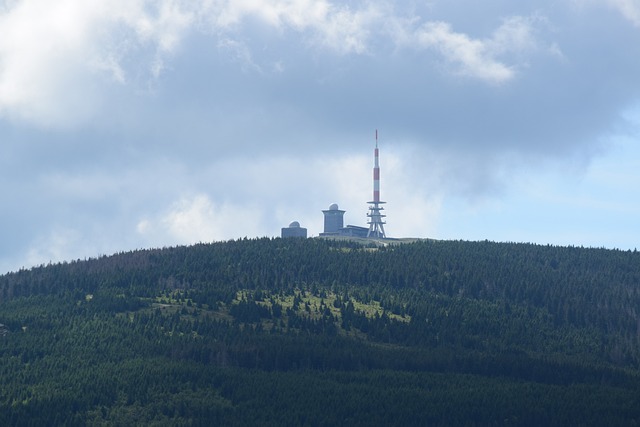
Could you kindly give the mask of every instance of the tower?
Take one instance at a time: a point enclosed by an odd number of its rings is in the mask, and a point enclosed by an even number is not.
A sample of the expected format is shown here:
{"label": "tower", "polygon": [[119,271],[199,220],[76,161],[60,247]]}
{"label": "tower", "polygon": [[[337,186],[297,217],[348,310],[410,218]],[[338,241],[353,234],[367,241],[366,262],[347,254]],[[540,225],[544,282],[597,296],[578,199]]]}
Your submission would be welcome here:
{"label": "tower", "polygon": [[380,201],[380,174],[379,161],[378,138],[377,128],[376,130],[375,136],[376,142],[374,153],[373,184],[373,201],[367,202],[370,204],[369,211],[367,214],[369,227],[367,237],[385,238],[384,223],[386,222],[382,219],[387,216],[380,212],[385,209],[381,205],[386,202]]}
{"label": "tower", "polygon": [[329,210],[323,210],[324,218],[324,235],[337,234],[344,226],[344,210],[340,210],[337,204],[334,203],[330,205]]}

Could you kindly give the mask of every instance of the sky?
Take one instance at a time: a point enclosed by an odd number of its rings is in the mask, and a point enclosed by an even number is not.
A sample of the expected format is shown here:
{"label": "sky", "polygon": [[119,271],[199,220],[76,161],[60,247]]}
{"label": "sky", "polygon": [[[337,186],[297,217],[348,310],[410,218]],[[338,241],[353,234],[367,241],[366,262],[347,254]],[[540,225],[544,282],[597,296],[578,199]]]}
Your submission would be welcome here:
{"label": "sky", "polygon": [[505,241],[634,250],[640,241],[640,8],[639,0],[540,0],[535,2],[451,0],[415,1],[243,0],[0,0],[0,273],[42,264],[93,257],[124,251],[251,237],[280,236],[280,229],[296,219],[313,237],[323,231],[322,211],[334,202],[346,211],[345,223],[366,226],[367,201],[372,199],[372,170],[376,128],[379,136],[382,200],[386,201],[386,233],[391,237]]}

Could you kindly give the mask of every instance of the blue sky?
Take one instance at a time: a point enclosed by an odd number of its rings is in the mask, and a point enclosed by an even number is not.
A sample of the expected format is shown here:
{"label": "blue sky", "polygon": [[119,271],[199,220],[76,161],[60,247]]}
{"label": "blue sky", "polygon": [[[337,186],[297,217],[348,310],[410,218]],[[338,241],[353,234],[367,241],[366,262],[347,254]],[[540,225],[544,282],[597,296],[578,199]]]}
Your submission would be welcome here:
{"label": "blue sky", "polygon": [[322,231],[322,210],[335,202],[346,211],[346,223],[363,226],[372,189],[371,175],[375,129],[379,130],[382,199],[386,201],[388,236],[507,241],[630,249],[638,248],[640,207],[640,3],[634,0],[562,0],[529,2],[449,0],[424,2],[292,0],[93,0],[0,0],[0,271],[141,248],[280,234],[280,228],[297,219],[313,236]]}

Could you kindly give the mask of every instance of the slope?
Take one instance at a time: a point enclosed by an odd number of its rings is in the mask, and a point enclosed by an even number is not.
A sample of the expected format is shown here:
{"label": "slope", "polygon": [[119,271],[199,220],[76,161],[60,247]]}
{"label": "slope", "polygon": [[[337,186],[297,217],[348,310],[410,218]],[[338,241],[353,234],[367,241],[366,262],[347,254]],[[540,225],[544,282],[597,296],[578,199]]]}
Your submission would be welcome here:
{"label": "slope", "polygon": [[425,241],[383,246],[315,239],[246,239],[193,246],[139,251],[24,270],[0,277],[0,378],[5,386],[0,393],[0,423],[4,425],[78,424],[239,425],[496,425],[637,424],[640,420],[640,318],[640,253],[628,251],[486,242]]}

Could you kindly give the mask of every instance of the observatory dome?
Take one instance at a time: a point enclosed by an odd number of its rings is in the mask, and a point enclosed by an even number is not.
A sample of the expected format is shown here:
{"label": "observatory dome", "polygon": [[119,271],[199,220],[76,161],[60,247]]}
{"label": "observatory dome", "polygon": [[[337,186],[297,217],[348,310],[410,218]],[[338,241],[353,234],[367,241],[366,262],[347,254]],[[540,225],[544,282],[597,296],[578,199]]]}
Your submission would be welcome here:
{"label": "observatory dome", "polygon": [[298,228],[300,227],[300,223],[298,221],[294,221],[289,224],[289,228]]}
{"label": "observatory dome", "polygon": [[329,206],[329,210],[339,210],[338,204],[334,203]]}

